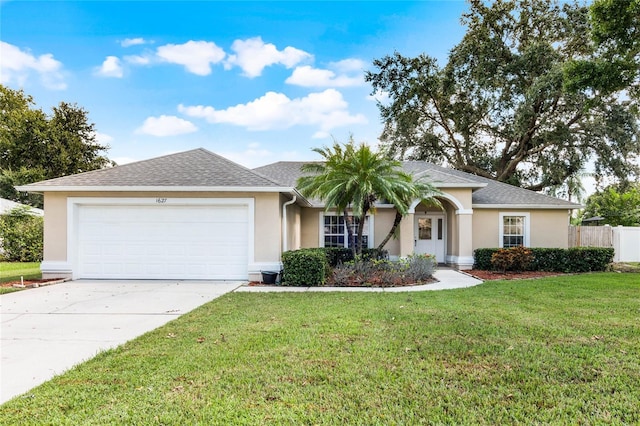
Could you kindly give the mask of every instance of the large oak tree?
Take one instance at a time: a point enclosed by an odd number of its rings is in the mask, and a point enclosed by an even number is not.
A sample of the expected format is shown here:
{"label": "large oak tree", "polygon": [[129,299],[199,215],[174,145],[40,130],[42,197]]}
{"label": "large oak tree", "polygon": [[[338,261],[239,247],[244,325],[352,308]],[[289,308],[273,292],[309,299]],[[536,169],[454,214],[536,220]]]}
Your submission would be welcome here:
{"label": "large oak tree", "polygon": [[388,92],[389,102],[379,104],[384,126],[381,141],[391,154],[399,158],[426,160],[489,178],[536,190],[560,186],[569,177],[582,171],[591,160],[594,164],[596,177],[614,176],[623,181],[638,175],[639,170],[634,161],[640,153],[638,122],[634,101],[624,94],[624,88],[605,92],[594,90],[569,90],[564,83],[564,68],[569,61],[592,56],[597,49],[590,36],[589,8],[575,4],[558,4],[552,1],[522,0],[488,2],[471,0],[469,10],[461,19],[468,29],[461,42],[453,48],[445,65],[441,67],[434,58],[424,54],[411,58],[396,53],[374,61],[375,70],[365,75],[375,91]]}
{"label": "large oak tree", "polygon": [[113,164],[104,154],[108,147],[99,143],[96,139],[95,125],[89,122],[87,111],[77,105],[61,102],[52,111],[49,116],[35,106],[33,98],[23,92],[0,85],[0,197],[41,207],[43,201],[38,195],[18,193],[14,186],[102,168]]}

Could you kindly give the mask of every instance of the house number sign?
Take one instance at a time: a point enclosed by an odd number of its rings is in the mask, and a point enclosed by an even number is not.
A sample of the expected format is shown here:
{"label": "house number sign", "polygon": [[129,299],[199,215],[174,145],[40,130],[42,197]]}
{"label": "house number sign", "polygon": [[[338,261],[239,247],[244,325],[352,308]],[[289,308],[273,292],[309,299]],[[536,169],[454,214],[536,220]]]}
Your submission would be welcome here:
{"label": "house number sign", "polygon": [[167,202],[167,198],[156,198],[156,203],[161,204],[165,204]]}

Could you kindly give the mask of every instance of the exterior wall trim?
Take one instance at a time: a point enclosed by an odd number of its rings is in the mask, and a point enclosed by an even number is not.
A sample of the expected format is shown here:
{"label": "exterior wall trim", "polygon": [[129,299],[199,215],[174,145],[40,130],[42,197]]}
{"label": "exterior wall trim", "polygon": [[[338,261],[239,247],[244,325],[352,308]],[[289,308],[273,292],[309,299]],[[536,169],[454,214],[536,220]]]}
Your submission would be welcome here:
{"label": "exterior wall trim", "polygon": [[524,247],[530,247],[531,220],[529,212],[513,212],[499,212],[498,216],[499,218],[498,231],[499,234],[498,239],[498,243],[497,247],[503,248],[504,226],[504,216],[521,216],[525,217],[524,236]]}
{"label": "exterior wall trim", "polygon": [[537,204],[533,205],[529,204],[475,204],[475,202],[472,206],[473,208],[482,209],[519,209],[542,210],[567,210],[567,211],[584,208],[586,206],[577,204],[572,206],[568,205],[563,206],[561,205],[549,205]]}
{"label": "exterior wall trim", "polygon": [[474,256],[456,256],[450,255],[452,256],[447,256],[447,264],[451,265],[461,270],[465,270],[472,269],[474,262]]}
{"label": "exterior wall trim", "polygon": [[42,274],[44,279],[51,278],[71,278],[73,272],[71,263],[64,261],[49,261],[43,260],[40,266]]}

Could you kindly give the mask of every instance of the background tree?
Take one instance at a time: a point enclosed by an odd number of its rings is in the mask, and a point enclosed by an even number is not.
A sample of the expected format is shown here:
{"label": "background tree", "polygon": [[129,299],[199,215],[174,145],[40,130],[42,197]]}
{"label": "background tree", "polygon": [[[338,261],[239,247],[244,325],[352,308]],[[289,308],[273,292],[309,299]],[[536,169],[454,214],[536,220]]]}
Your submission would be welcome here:
{"label": "background tree", "polygon": [[489,2],[470,0],[470,11],[461,18],[468,29],[462,41],[452,49],[447,64],[440,68],[435,59],[425,54],[412,58],[396,53],[374,61],[375,71],[366,73],[366,80],[372,83],[374,92],[383,91],[389,93],[390,103],[379,105],[384,125],[381,140],[394,156],[428,161],[538,191],[563,184],[566,179],[581,170],[590,159],[594,161],[596,179],[611,174],[622,181],[635,177],[640,170],[634,161],[640,153],[638,118],[632,100],[626,100],[617,92],[570,91],[564,85],[564,67],[570,60],[591,55],[596,48],[589,40],[588,8],[572,4],[559,5],[551,1],[518,0]]}
{"label": "background tree", "polygon": [[626,90],[637,99],[640,94],[640,87],[638,79],[640,72],[640,0],[595,0],[589,9],[589,19],[591,26],[590,36],[597,50],[588,58],[580,58],[570,61],[565,68],[565,75],[567,87],[572,91],[591,90],[609,93],[621,90]]}
{"label": "background tree", "polygon": [[[327,210],[334,209],[343,213],[345,225],[349,233],[350,245],[355,255],[362,253],[363,229],[366,215],[375,208],[374,203],[379,200],[393,204],[402,216],[406,214],[413,200],[413,195],[418,195],[420,190],[413,181],[413,177],[403,171],[400,162],[390,159],[381,153],[372,151],[370,147],[364,144],[356,145],[352,139],[343,146],[335,142],[333,146],[313,149],[323,157],[324,162],[309,163],[302,166],[302,171],[310,174],[299,178],[297,186],[303,195],[323,200]],[[349,206],[353,217],[357,218],[357,238],[352,235],[352,221],[348,212]]]}
{"label": "background tree", "polygon": [[95,125],[89,122],[87,111],[80,107],[63,102],[53,109],[52,113],[49,117],[41,110],[36,108],[32,97],[21,92],[0,85],[0,197],[37,206],[42,208],[42,197],[18,193],[13,186],[98,169],[113,164],[103,153],[109,148],[98,143],[96,139]]}
{"label": "background tree", "polygon": [[603,217],[606,224],[613,226],[640,226],[640,185],[636,184],[627,188],[623,191],[613,185],[592,195],[587,199],[585,209],[582,215],[583,218],[589,218],[598,216]]}

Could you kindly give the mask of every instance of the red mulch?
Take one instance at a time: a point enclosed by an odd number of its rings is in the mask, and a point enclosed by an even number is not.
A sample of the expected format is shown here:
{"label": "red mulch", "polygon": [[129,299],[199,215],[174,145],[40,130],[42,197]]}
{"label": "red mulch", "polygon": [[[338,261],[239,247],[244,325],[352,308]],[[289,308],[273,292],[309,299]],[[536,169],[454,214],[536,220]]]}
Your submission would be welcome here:
{"label": "red mulch", "polygon": [[524,279],[528,279],[562,275],[562,273],[554,272],[533,271],[515,272],[498,272],[482,270],[465,270],[464,272],[483,280],[503,280]]}
{"label": "red mulch", "polygon": [[[34,283],[39,285],[53,281],[59,281],[63,278],[54,278],[50,279],[30,280],[24,280],[23,283],[26,287],[32,287]],[[17,280],[15,281],[0,283],[0,287],[12,287],[16,284],[21,284],[21,280]]]}

